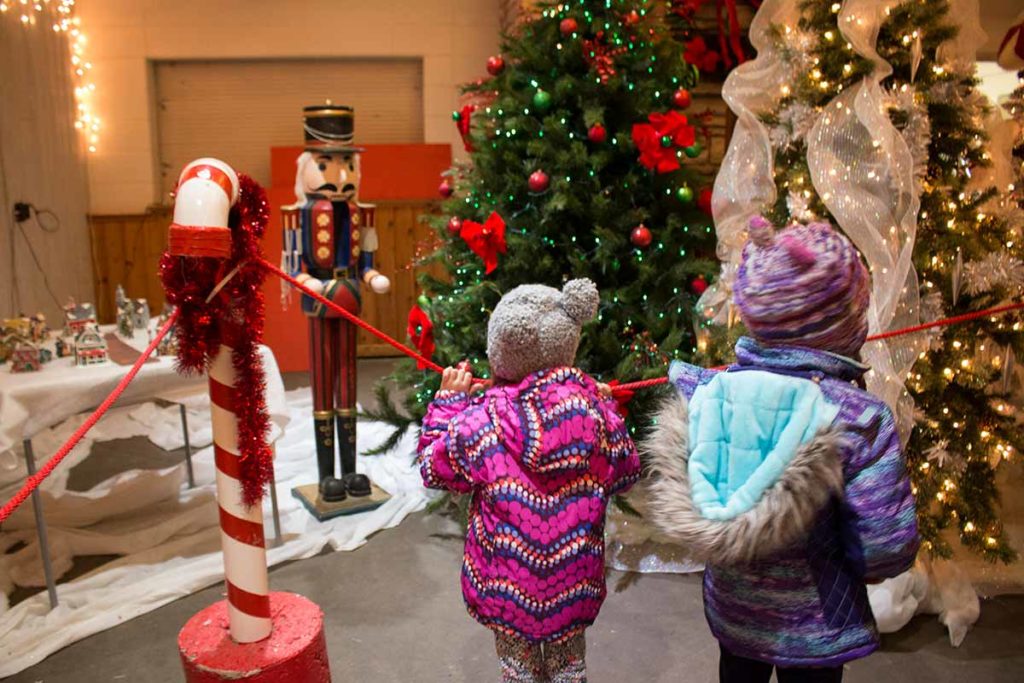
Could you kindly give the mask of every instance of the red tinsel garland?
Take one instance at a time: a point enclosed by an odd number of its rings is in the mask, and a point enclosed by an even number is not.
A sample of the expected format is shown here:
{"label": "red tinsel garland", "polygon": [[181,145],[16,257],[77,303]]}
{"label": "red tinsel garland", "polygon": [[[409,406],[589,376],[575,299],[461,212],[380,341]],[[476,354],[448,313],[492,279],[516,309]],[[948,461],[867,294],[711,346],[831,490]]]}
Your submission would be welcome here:
{"label": "red tinsel garland", "polygon": [[[177,256],[165,252],[160,261],[160,276],[169,302],[181,310],[177,330],[179,371],[193,373],[206,371],[222,345],[232,346],[232,362],[236,374],[234,393],[243,498],[245,505],[258,504],[273,473],[273,450],[267,442],[270,420],[265,398],[265,377],[259,351],[264,326],[263,269],[248,265],[262,259],[260,241],[269,220],[270,210],[264,189],[250,177],[239,173],[240,197],[230,216],[229,224],[232,230],[232,253],[228,260]],[[216,295],[207,300],[217,284],[237,268],[236,272]]]}

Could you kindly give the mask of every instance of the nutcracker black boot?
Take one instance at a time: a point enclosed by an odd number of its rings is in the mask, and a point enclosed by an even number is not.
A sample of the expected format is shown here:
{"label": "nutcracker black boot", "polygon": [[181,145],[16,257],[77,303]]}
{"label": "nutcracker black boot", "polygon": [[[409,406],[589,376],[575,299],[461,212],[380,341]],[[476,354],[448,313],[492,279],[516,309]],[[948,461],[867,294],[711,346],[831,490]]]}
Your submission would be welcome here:
{"label": "nutcracker black boot", "polygon": [[338,409],[336,418],[337,424],[341,472],[341,476],[348,494],[357,497],[369,496],[371,492],[371,484],[368,476],[356,472],[356,459],[357,455],[356,440],[356,422],[355,407],[345,409]]}
{"label": "nutcracker black boot", "polygon": [[319,478],[319,492],[321,500],[325,502],[338,502],[343,500],[347,497],[344,482],[334,476],[334,427],[332,417],[314,414],[315,437]]}

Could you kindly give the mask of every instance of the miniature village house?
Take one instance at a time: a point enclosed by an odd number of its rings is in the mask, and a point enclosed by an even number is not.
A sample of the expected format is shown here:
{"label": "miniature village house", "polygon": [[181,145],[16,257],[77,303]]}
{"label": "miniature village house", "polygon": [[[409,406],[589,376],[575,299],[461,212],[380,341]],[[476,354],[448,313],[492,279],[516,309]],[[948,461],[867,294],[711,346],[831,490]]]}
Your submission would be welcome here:
{"label": "miniature village house", "polygon": [[39,346],[27,339],[22,338],[17,341],[11,353],[10,361],[11,367],[11,372],[15,373],[30,372],[37,371],[41,369],[43,358],[41,350]]}
{"label": "miniature village house", "polygon": [[75,338],[74,347],[75,362],[77,366],[87,366],[106,362],[108,357],[107,343],[97,326],[95,324],[84,327]]}
{"label": "miniature village house", "polygon": [[90,303],[78,304],[72,301],[64,307],[65,321],[65,333],[76,338],[84,329],[90,325],[96,325],[97,321],[94,305]]}

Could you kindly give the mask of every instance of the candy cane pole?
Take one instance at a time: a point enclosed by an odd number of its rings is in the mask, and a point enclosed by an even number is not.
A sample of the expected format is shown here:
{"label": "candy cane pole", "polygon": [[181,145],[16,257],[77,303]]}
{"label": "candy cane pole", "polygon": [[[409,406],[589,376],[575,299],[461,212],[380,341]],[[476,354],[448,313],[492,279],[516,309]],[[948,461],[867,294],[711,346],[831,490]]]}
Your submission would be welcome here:
{"label": "candy cane pole", "polygon": [[[208,367],[216,473],[216,484],[225,572],[227,600],[221,600],[194,615],[179,632],[178,645],[186,683],[277,683],[327,683],[331,680],[320,608],[300,595],[269,591],[261,502],[243,495],[243,481],[251,489],[253,473],[239,455],[240,413],[245,414],[245,405],[237,387],[246,385],[244,367],[236,375],[235,356],[245,355],[257,340],[249,336],[263,321],[242,319],[251,300],[230,299],[226,307],[213,297],[241,297],[231,289],[231,281],[242,265],[234,261],[249,253],[254,226],[242,219],[266,201],[260,187],[243,176],[242,181],[228,165],[215,159],[199,159],[186,166],[179,180],[167,253],[161,262],[161,275],[170,298],[181,305],[182,330],[191,325],[189,338],[203,338],[196,330],[209,329],[218,333],[218,349],[180,347],[179,358],[188,368]],[[237,220],[228,221],[232,207],[238,202]],[[214,328],[207,328],[215,311],[219,317]]]}
{"label": "candy cane pole", "polygon": [[[232,339],[237,340],[244,330],[232,321],[222,320],[223,341],[209,369],[209,385],[216,470],[216,482],[231,637],[238,643],[256,642],[267,638],[272,630],[262,510],[260,505],[244,506],[240,481],[235,404],[235,373],[232,361]],[[229,212],[239,196],[239,182],[235,171],[221,160],[202,158],[187,165],[180,176],[176,196],[173,222],[169,232],[169,252],[175,256],[225,258],[231,254],[231,231],[228,225]]]}

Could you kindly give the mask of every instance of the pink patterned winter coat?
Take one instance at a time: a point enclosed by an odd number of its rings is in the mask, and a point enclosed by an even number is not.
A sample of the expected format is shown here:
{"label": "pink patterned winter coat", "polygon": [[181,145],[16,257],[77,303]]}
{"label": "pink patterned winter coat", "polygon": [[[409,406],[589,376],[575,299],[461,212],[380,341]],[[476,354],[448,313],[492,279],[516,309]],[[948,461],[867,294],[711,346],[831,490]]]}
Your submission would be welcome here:
{"label": "pink patterned winter coat", "polygon": [[419,448],[422,477],[426,486],[473,495],[462,572],[463,595],[471,615],[490,629],[536,641],[558,641],[579,632],[595,621],[606,592],[604,576],[604,519],[610,497],[634,484],[640,473],[639,457],[613,401],[599,399],[595,382],[579,369],[564,367],[533,373],[517,384],[497,385],[479,396],[439,391],[425,418]]}

